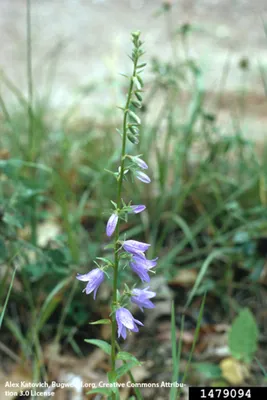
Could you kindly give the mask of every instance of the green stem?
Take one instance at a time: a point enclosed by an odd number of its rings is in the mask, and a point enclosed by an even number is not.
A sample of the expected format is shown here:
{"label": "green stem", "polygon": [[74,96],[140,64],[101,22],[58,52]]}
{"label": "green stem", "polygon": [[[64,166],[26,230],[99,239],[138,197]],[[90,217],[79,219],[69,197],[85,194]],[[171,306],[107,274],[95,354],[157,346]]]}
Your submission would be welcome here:
{"label": "green stem", "polygon": [[60,206],[64,229],[67,235],[68,246],[70,250],[72,261],[77,265],[79,262],[79,249],[78,242],[76,238],[77,236],[75,230],[75,228],[71,222],[69,217],[70,213],[70,209],[68,205],[67,195],[70,191],[70,189],[67,185],[65,175],[63,170],[62,173],[55,173],[54,177],[56,198]]}
{"label": "green stem", "polygon": [[[128,371],[128,374],[130,378],[131,382],[134,386],[134,390],[137,398],[139,400],[143,400],[142,394],[141,394],[140,390],[136,384],[136,381],[132,373],[130,372],[132,371]],[[118,351],[120,352],[121,350],[119,345],[116,341],[116,346]],[[123,363],[124,365],[127,364],[127,361],[123,360]]]}
{"label": "green stem", "polygon": [[32,49],[31,26],[31,0],[27,0],[27,14],[26,18],[27,34],[27,74],[28,96],[28,121],[29,133],[29,161],[34,161],[33,153],[34,141],[33,118],[33,112],[32,108],[33,96],[33,88],[32,65]]}
{"label": "green stem", "polygon": [[63,333],[64,329],[64,324],[72,301],[75,294],[77,287],[78,281],[79,280],[75,279],[70,290],[70,293],[67,300],[62,312],[60,318],[55,339],[55,343],[59,343]]}
{"label": "green stem", "polygon": [[176,43],[173,30],[172,11],[172,5],[166,12],[166,20],[167,32],[170,43],[174,64],[176,64],[177,66],[178,60],[178,56],[176,47]]}
{"label": "green stem", "polygon": [[[33,124],[34,120],[33,109],[33,87],[32,64],[32,52],[31,17],[31,0],[27,0],[27,13],[26,17],[27,39],[27,74],[28,96],[27,106],[28,114],[28,144],[29,148],[28,159],[29,162],[35,162],[34,139],[34,129]],[[31,200],[31,240],[32,244],[36,245],[37,241],[37,200],[35,196]],[[30,177],[34,180],[35,171],[32,177]]]}
{"label": "green stem", "polygon": [[[67,235],[68,246],[70,250],[72,261],[75,265],[79,265],[79,251],[78,242],[76,237],[74,228],[70,222],[69,217],[70,211],[68,207],[68,203],[66,193],[70,192],[69,191],[66,182],[64,173],[60,174],[55,174],[55,190],[58,202],[61,208],[62,217],[64,229]],[[63,333],[64,329],[65,320],[76,291],[78,282],[77,279],[74,279],[70,292],[65,305],[63,308],[60,318],[55,339],[55,343],[59,343]]]}
{"label": "green stem", "polygon": [[[117,197],[117,208],[120,209],[121,207],[121,198],[123,178],[124,174],[125,156],[126,147],[127,131],[127,117],[133,89],[133,80],[131,76],[131,81],[128,92],[126,104],[124,109],[123,128],[122,148],[120,162],[120,173],[118,182]],[[113,289],[112,308],[117,305],[117,296],[118,276],[119,254],[118,256],[119,244],[120,222],[119,220],[115,231],[114,250],[114,255],[115,253],[114,262],[114,266]],[[112,329],[111,348],[112,346],[111,355],[111,367],[112,375],[115,375],[116,363],[116,320],[114,312],[112,315]],[[133,72],[133,77],[136,74],[137,58],[135,58]],[[115,393],[113,393],[111,398],[115,399]]]}

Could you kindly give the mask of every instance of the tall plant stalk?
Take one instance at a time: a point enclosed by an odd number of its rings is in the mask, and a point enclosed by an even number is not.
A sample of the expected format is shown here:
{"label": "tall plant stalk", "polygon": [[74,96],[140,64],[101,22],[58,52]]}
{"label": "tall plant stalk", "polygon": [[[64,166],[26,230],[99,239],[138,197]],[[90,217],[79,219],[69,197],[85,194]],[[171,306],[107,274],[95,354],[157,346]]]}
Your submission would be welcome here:
{"label": "tall plant stalk", "polygon": [[33,86],[32,63],[32,44],[31,21],[31,0],[27,0],[26,26],[27,34],[27,77],[28,99],[28,127],[29,139],[28,143],[29,147],[30,161],[32,161],[33,155],[33,138],[34,134],[33,125],[33,112],[32,108],[33,104]]}
{"label": "tall plant stalk", "polygon": [[[33,85],[32,62],[32,43],[31,20],[31,0],[27,0],[26,25],[26,32],[27,38],[26,42],[27,62],[27,82],[28,98],[27,102],[28,118],[28,162],[35,162],[35,151],[34,128],[33,100]],[[37,207],[36,196],[34,195],[31,200],[31,241],[35,246],[37,242]],[[33,168],[30,172],[34,181],[35,174],[35,170]]]}
{"label": "tall plant stalk", "polygon": [[[130,109],[131,105],[140,108],[142,99],[139,91],[143,85],[142,79],[141,78],[137,71],[139,58],[143,53],[141,49],[142,42],[139,39],[140,32],[132,34],[134,49],[131,58],[133,62],[133,71],[131,77],[125,106],[122,109],[124,116],[123,115],[122,134],[122,141],[119,171],[117,179],[117,199],[116,206],[117,210],[123,209],[124,205],[122,201],[122,190],[124,177],[127,172],[125,168],[125,160],[127,156],[126,151],[126,146],[127,138],[136,145],[138,142],[138,129],[137,127],[140,123],[139,117]],[[120,234],[120,219],[115,216],[116,225],[114,243],[114,266],[113,285],[112,310],[115,311],[119,307],[117,295],[118,289],[119,254],[121,244],[119,240]],[[111,349],[111,376],[116,377],[116,349],[117,345],[116,341],[117,319],[116,313],[112,312],[112,326]],[[137,95],[137,101],[132,100],[134,93]],[[112,398],[116,399],[116,393],[112,393]],[[140,65],[139,70],[144,67],[144,65]],[[129,123],[129,119],[133,119],[132,123]],[[137,87],[137,91],[134,90],[135,84]]]}
{"label": "tall plant stalk", "polygon": [[[128,92],[127,99],[124,109],[124,114],[122,132],[122,145],[120,163],[120,171],[118,183],[117,188],[117,207],[120,209],[122,205],[121,195],[122,193],[122,186],[125,169],[126,142],[128,129],[127,124],[129,109],[130,102],[133,94],[133,80],[136,75],[136,70],[138,58],[134,58],[133,73],[131,78]],[[114,243],[114,266],[113,289],[113,306],[115,307],[117,303],[118,272],[119,260],[118,254],[119,247],[120,221],[119,219],[116,228]],[[112,347],[111,360],[112,371],[115,371],[116,351],[116,323],[115,314],[113,314],[112,323],[112,338],[111,343]]]}
{"label": "tall plant stalk", "polygon": [[[113,292],[111,302],[111,313],[109,319],[92,322],[99,324],[111,324],[112,331],[111,336],[111,345],[100,340],[91,339],[86,341],[103,349],[110,355],[111,369],[108,376],[111,387],[107,389],[99,388],[94,389],[89,393],[104,393],[114,400],[119,398],[119,392],[116,384],[122,375],[128,374],[132,383],[136,385],[131,370],[134,365],[138,365],[139,361],[131,354],[120,350],[116,337],[126,339],[128,330],[138,333],[138,325],[144,324],[135,318],[127,308],[130,301],[139,306],[141,310],[155,307],[151,300],[157,293],[149,291],[147,286],[145,289],[129,288],[125,282],[123,290],[119,284],[119,273],[121,269],[129,266],[134,273],[138,275],[142,282],[150,282],[149,271],[157,265],[157,259],[149,260],[144,256],[151,244],[130,240],[121,240],[120,235],[120,220],[127,221],[130,214],[139,214],[146,209],[145,205],[132,205],[130,201],[127,205],[122,198],[123,181],[131,176],[146,184],[150,183],[150,177],[139,169],[148,169],[147,165],[140,155],[133,156],[127,153],[127,140],[134,144],[138,144],[139,130],[141,122],[140,118],[133,110],[142,106],[142,92],[143,82],[140,75],[146,64],[138,62],[143,53],[142,42],[139,38],[141,32],[133,32],[132,36],[133,48],[131,58],[133,65],[132,74],[129,78],[129,86],[124,107],[119,107],[123,113],[122,131],[119,131],[122,140],[119,164],[117,172],[111,172],[117,182],[117,191],[116,202],[110,201],[115,209],[109,217],[106,228],[108,238],[114,234],[113,253],[112,259],[104,258],[98,258],[103,265],[99,265],[95,260],[96,268],[85,274],[78,274],[76,279],[88,282],[85,291],[87,295],[94,291],[94,299],[100,285],[103,281],[109,269],[113,274]],[[138,400],[142,399],[141,393],[136,386],[135,391]],[[122,360],[125,364],[117,369],[116,360]]]}

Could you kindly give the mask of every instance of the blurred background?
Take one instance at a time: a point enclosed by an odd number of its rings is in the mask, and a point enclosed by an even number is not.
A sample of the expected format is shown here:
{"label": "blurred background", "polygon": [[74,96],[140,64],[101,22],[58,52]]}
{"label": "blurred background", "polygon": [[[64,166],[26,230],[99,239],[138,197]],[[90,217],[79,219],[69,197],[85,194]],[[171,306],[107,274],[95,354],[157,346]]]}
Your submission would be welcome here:
{"label": "blurred background", "polygon": [[[0,66],[0,318],[0,398],[17,398],[18,393],[6,394],[5,382],[42,381],[72,382],[74,389],[55,389],[55,399],[101,399],[100,395],[86,395],[87,389],[79,389],[80,382],[93,383],[106,380],[109,363],[105,353],[83,340],[94,338],[110,341],[109,325],[93,326],[88,322],[109,317],[110,283],[102,285],[96,301],[80,292],[84,289],[75,279],[76,272],[84,273],[93,267],[95,258],[109,255],[105,226],[116,191],[113,177],[104,170],[115,170],[119,161],[120,141],[116,131],[122,124],[119,106],[125,103],[127,81],[123,74],[131,74],[131,31],[140,30],[145,44],[144,104],[139,114],[143,123],[138,147],[129,145],[128,151],[142,156],[150,166],[151,185],[146,186],[127,181],[123,198],[136,204],[147,204],[146,212],[122,225],[127,237],[151,243],[149,257],[159,256],[159,263],[150,285],[157,293],[156,308],[144,314],[134,310],[145,326],[137,335],[130,336],[121,346],[144,362],[132,370],[137,382],[148,384],[172,381],[173,373],[179,360],[178,382],[182,382],[187,370],[185,384],[208,386],[266,386],[267,366],[266,348],[267,264],[267,146],[266,124],[267,66],[267,6],[264,1],[168,0],[0,0],[0,31],[1,39]],[[170,389],[147,387],[142,390],[144,399],[173,399]],[[173,355],[171,337],[183,346],[178,358]],[[135,278],[123,270],[120,282],[135,283]],[[135,395],[132,388],[121,391],[121,400]],[[204,312],[200,303],[206,293]],[[187,398],[186,388],[181,395]]]}

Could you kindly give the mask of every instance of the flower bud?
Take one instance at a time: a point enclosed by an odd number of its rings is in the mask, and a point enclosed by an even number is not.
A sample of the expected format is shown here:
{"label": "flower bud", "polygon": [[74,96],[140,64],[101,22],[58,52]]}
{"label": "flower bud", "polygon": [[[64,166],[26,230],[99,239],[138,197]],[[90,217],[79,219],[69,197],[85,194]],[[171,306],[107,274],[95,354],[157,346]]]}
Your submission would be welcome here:
{"label": "flower bud", "polygon": [[138,135],[139,133],[139,129],[135,126],[129,125],[128,127],[129,129],[133,135]]}
{"label": "flower bud", "polygon": [[140,31],[136,31],[131,33],[133,39],[138,39],[140,36],[141,32]]}
{"label": "flower bud", "polygon": [[142,123],[141,122],[140,118],[132,111],[130,109],[129,114],[129,116],[138,124]]}
{"label": "flower bud", "polygon": [[137,171],[136,173],[135,171],[136,178],[143,182],[144,183],[150,183],[151,181],[148,175],[147,175],[141,171]]}
{"label": "flower bud", "polygon": [[106,230],[106,235],[110,237],[114,232],[116,228],[118,221],[118,215],[115,213],[113,213],[110,217],[107,223]]}
{"label": "flower bud", "polygon": [[141,102],[133,100],[130,102],[137,108],[141,108],[142,106]]}
{"label": "flower bud", "polygon": [[144,205],[132,205],[130,206],[132,210],[135,214],[136,214],[140,213],[146,209],[146,206]]}
{"label": "flower bud", "polygon": [[136,156],[132,156],[131,158],[133,162],[139,166],[140,168],[144,169],[148,169],[148,166],[145,161],[140,158],[141,157]]}
{"label": "flower bud", "polygon": [[142,102],[143,99],[139,92],[137,92],[136,90],[135,95],[140,102]]}
{"label": "flower bud", "polygon": [[138,139],[137,135],[132,134],[134,133],[128,132],[127,135],[128,139],[134,144],[138,144],[139,143],[139,139]]}

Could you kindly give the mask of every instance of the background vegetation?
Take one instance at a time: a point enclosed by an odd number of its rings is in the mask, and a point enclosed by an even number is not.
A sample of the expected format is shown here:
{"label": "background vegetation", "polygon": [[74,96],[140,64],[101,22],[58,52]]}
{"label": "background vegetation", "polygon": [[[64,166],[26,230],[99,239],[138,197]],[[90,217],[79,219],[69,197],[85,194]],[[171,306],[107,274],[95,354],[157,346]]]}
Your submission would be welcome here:
{"label": "background vegetation", "polygon": [[[151,312],[140,335],[133,335],[124,346],[144,361],[138,381],[143,382],[172,381],[172,377],[188,384],[217,385],[266,385],[266,354],[267,254],[267,149],[264,137],[258,149],[254,140],[243,136],[241,120],[246,94],[243,90],[237,97],[239,112],[231,115],[232,131],[226,131],[220,116],[223,87],[210,106],[203,85],[203,71],[197,61],[189,56],[188,38],[196,33],[196,27],[185,23],[171,33],[170,39],[173,50],[171,59],[163,62],[159,57],[151,60],[147,49],[149,72],[146,77],[145,104],[142,109],[142,129],[138,151],[149,164],[153,182],[148,188],[128,181],[125,197],[133,200],[133,204],[147,204],[147,208],[138,225],[124,224],[127,236],[152,244],[148,256],[159,255],[159,264],[150,286],[158,292],[155,311]],[[28,7],[28,55],[27,59],[28,93],[24,93],[17,82],[12,82],[5,71],[1,71],[1,85],[15,96],[18,104],[11,108],[0,95],[1,120],[0,151],[0,258],[1,266],[0,297],[1,357],[6,380],[26,376],[31,380],[67,379],[61,370],[72,372],[86,380],[98,381],[109,368],[104,356],[99,360],[94,347],[84,342],[86,338],[109,338],[109,330],[87,324],[93,320],[107,317],[111,289],[107,283],[101,290],[96,302],[82,293],[74,275],[90,270],[94,257],[107,255],[105,229],[110,202],[114,195],[114,178],[106,171],[116,168],[119,154],[117,129],[120,123],[120,114],[115,105],[101,107],[101,119],[79,117],[79,100],[59,116],[51,110],[49,92],[42,99],[36,96],[32,76],[31,31],[30,10]],[[164,388],[157,394],[163,398],[176,398],[178,392]],[[172,9],[166,1],[157,18],[167,18]],[[153,389],[143,389],[143,398],[156,398]],[[267,84],[264,66],[259,68],[263,89]],[[124,77],[118,75],[117,81],[124,96]],[[181,45],[184,50],[182,57],[177,57],[175,49]],[[248,64],[243,59],[240,68],[245,74]],[[126,272],[120,279],[130,281],[132,277]],[[86,359],[93,363],[86,372]],[[133,392],[128,391],[121,398],[128,398]],[[95,89],[93,85],[86,89],[93,93]],[[200,306],[205,294],[205,305]]]}

